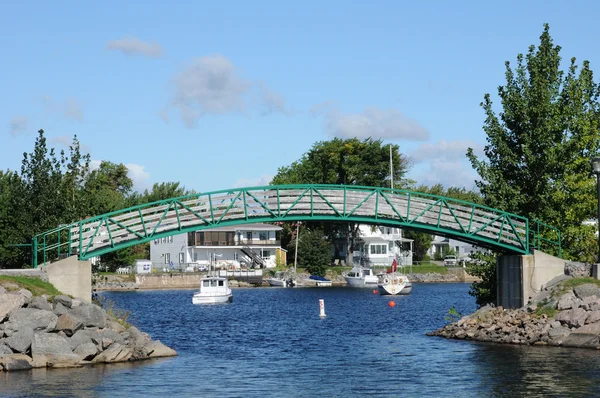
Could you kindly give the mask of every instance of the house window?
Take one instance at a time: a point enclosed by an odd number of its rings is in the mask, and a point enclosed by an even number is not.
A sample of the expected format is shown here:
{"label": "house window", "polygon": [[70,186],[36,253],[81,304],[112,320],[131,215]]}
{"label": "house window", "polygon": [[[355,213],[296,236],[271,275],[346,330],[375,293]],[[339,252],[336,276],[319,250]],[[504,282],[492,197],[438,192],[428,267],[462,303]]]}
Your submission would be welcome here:
{"label": "house window", "polygon": [[179,264],[183,264],[184,262],[184,253],[179,253]]}
{"label": "house window", "polygon": [[383,254],[387,254],[387,245],[385,244],[371,244],[370,247],[370,254],[377,254],[375,255]]}
{"label": "house window", "polygon": [[246,235],[246,237],[248,241],[252,241],[252,232],[247,232]]}
{"label": "house window", "polygon": [[170,264],[170,253],[165,253],[164,256],[165,260],[165,264]]}
{"label": "house window", "polygon": [[264,241],[268,240],[267,235],[267,233],[265,232],[260,232],[259,235],[259,240]]}
{"label": "house window", "polygon": [[271,250],[263,250],[262,253],[262,258],[266,260],[270,259],[271,254],[270,251]]}
{"label": "house window", "polygon": [[234,261],[238,261],[239,257],[239,253],[238,252],[234,252],[233,255],[233,259]]}

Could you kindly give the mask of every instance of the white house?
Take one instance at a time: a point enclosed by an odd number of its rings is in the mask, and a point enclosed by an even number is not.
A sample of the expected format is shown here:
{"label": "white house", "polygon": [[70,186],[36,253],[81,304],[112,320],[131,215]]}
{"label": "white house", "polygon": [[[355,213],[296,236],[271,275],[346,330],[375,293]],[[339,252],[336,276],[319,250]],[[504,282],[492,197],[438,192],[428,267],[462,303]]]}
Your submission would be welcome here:
{"label": "white house", "polygon": [[402,230],[398,228],[383,226],[359,225],[360,235],[360,242],[356,245],[356,249],[353,253],[353,260],[355,264],[364,264],[372,266],[389,266],[395,258],[399,265],[412,265],[412,248],[413,240],[402,237]]}
{"label": "white house", "polygon": [[198,268],[206,268],[211,264],[217,268],[222,268],[226,269],[243,267],[252,268],[256,267],[269,268],[276,266],[276,256],[282,256],[281,242],[279,238],[279,232],[283,229],[279,226],[264,224],[247,224],[192,232],[156,239],[150,244],[150,258],[154,269],[185,269],[189,267]]}

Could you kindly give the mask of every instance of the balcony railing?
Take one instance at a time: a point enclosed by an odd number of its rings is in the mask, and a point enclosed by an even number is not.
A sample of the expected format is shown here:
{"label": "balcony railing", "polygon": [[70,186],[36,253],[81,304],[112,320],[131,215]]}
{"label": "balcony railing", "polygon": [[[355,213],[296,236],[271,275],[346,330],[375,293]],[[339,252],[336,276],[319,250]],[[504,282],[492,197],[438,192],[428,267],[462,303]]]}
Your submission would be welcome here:
{"label": "balcony railing", "polygon": [[194,246],[281,246],[281,240],[241,240],[239,241],[208,241],[200,242],[198,240]]}

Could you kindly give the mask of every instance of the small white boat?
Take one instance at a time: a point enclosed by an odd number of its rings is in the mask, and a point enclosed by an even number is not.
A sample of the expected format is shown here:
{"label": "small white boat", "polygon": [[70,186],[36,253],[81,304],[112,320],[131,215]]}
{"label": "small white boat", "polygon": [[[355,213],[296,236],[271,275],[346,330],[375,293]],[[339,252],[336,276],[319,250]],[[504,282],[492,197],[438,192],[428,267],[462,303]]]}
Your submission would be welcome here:
{"label": "small white boat", "polygon": [[403,295],[410,294],[412,288],[412,284],[409,280],[407,276],[396,272],[385,274],[381,275],[380,280],[378,287],[379,293],[382,295]]}
{"label": "small white boat", "polygon": [[232,292],[228,285],[228,281],[227,278],[212,276],[208,276],[201,279],[200,284],[200,290],[193,295],[192,300],[192,304],[214,304],[232,302]]}
{"label": "small white boat", "polygon": [[372,269],[359,266],[355,266],[349,271],[343,274],[344,277],[348,285],[352,287],[375,287],[378,285],[379,281],[378,277],[374,274]]}
{"label": "small white boat", "polygon": [[412,289],[412,285],[407,276],[397,271],[397,261],[394,259],[392,264],[387,273],[379,275],[378,291],[382,295],[397,295],[401,294],[403,295],[410,294]]}
{"label": "small white boat", "polygon": [[275,287],[293,287],[296,285],[295,281],[291,278],[286,278],[283,272],[276,272],[274,276],[271,276],[267,278],[267,280],[270,286]]}
{"label": "small white boat", "polygon": [[317,287],[331,287],[332,285],[332,281],[321,276],[312,275],[308,278],[315,281]]}

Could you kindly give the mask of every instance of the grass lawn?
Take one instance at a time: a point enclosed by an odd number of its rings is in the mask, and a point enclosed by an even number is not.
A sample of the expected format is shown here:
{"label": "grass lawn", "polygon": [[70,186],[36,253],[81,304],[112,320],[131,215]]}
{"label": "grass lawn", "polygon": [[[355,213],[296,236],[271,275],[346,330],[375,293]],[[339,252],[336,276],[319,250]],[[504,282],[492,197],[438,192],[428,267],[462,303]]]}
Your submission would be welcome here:
{"label": "grass lawn", "polygon": [[34,296],[39,296],[44,294],[50,296],[54,296],[63,294],[55,288],[52,284],[45,282],[38,278],[23,276],[14,276],[0,275],[0,285],[7,285],[6,289],[11,291],[10,284],[13,284],[25,289],[31,291]]}

